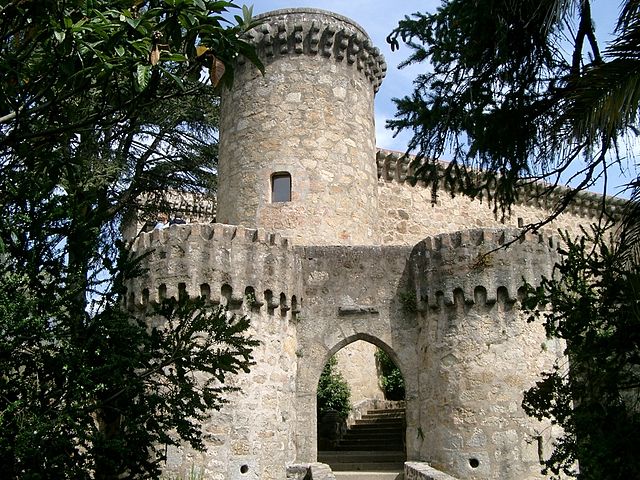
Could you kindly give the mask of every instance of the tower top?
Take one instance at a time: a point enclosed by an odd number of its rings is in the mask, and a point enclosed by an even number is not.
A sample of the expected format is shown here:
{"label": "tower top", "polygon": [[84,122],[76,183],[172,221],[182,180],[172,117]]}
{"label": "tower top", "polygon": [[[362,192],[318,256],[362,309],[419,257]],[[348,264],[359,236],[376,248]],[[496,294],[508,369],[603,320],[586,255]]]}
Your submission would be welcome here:
{"label": "tower top", "polygon": [[343,62],[362,72],[371,83],[377,92],[385,76],[387,67],[383,56],[379,49],[373,45],[371,39],[360,25],[348,18],[325,10],[305,8],[293,8],[277,10],[258,15],[254,18],[259,24],[248,32],[249,39],[256,47],[259,56],[267,64],[278,56],[295,55],[321,56],[328,59],[332,58],[337,62]]}

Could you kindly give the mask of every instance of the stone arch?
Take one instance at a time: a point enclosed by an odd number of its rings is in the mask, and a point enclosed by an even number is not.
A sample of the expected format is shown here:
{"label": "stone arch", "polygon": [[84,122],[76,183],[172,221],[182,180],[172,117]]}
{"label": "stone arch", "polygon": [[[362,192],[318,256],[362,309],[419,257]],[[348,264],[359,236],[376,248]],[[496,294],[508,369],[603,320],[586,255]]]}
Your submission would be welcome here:
{"label": "stone arch", "polygon": [[[394,347],[391,340],[393,332],[389,329],[374,333],[376,329],[372,324],[369,330],[363,325],[362,329],[346,334],[342,331],[335,332],[328,344],[327,339],[322,344],[318,343],[309,346],[310,353],[303,352],[298,362],[297,403],[297,409],[298,415],[296,432],[297,460],[301,462],[317,462],[317,418],[316,411],[318,383],[323,367],[331,357],[342,348],[358,340],[362,340],[377,346],[385,351],[399,368],[405,380],[405,394],[407,414],[407,433],[415,426],[418,413],[418,369],[410,367],[416,364],[414,345],[407,345]],[[407,434],[407,459],[411,458],[413,450],[410,440],[412,436]]]}
{"label": "stone arch", "polygon": [[[343,348],[350,344],[361,340],[372,344],[384,350],[391,358],[400,370],[403,376],[405,376],[405,370],[407,370],[406,366],[401,365],[401,361],[399,357],[392,347],[390,347],[387,343],[372,335],[365,333],[356,333],[339,341],[334,347],[328,350],[322,363],[322,367],[329,361],[330,358]],[[318,380],[319,380],[321,368],[316,380],[316,384]]]}

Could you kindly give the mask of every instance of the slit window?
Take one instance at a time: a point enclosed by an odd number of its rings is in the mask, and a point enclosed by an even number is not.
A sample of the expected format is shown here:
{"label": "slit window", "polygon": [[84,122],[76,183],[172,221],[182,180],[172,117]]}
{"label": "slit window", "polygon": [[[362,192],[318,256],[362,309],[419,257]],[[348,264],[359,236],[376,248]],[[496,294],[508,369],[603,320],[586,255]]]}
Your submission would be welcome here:
{"label": "slit window", "polygon": [[283,202],[287,202],[291,201],[291,175],[287,172],[281,172],[277,173],[274,173],[271,178],[271,197],[272,203]]}

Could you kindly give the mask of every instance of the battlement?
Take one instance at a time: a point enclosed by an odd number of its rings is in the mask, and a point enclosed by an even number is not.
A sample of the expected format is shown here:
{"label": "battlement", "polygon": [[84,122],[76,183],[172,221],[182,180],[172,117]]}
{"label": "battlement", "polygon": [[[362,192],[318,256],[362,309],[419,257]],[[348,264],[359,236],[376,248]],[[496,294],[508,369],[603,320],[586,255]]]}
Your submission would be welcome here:
{"label": "battlement", "polygon": [[126,306],[131,309],[143,308],[171,297],[204,297],[213,304],[221,304],[233,309],[243,306],[254,311],[263,307],[271,314],[278,310],[282,316],[298,314],[301,304],[300,263],[287,239],[278,234],[268,233],[262,230],[221,224],[180,224],[142,234],[133,242],[132,251],[141,255],[148,255],[142,262],[149,272],[143,277],[134,279],[131,283]]}
{"label": "battlement", "polygon": [[416,245],[411,256],[411,269],[415,284],[419,309],[436,308],[443,305],[466,304],[492,305],[498,301],[506,303],[515,302],[518,298],[518,293],[525,281],[534,284],[538,283],[542,275],[550,276],[557,257],[558,240],[553,237],[529,233],[519,239],[520,232],[515,229],[475,229],[437,235],[426,239]]}
{"label": "battlement", "polygon": [[379,49],[373,45],[369,37],[363,29],[352,20],[334,13],[317,9],[299,8],[277,10],[255,17],[259,25],[247,33],[250,40],[256,47],[261,58],[268,63],[274,56],[297,55],[322,56],[328,59],[333,58],[337,63],[345,62],[363,73],[377,92],[384,78],[387,68],[385,60]]}
{"label": "battlement", "polygon": [[[421,187],[427,187],[426,183],[422,181],[415,182],[412,178],[416,170],[412,164],[415,158],[400,152],[378,149],[376,157],[378,178],[386,182],[407,183],[412,186]],[[522,186],[523,194],[516,204],[549,210],[557,205],[570,189],[559,185],[550,191],[551,185],[540,182],[536,182]],[[594,192],[580,191],[567,208],[566,212],[585,218],[598,218],[603,206],[603,196]],[[606,207],[609,214],[614,216],[619,215],[626,204],[625,200],[612,197],[606,197]],[[443,174],[446,166],[446,162],[439,162],[440,170]],[[450,192],[444,184],[439,187],[446,191]]]}
{"label": "battlement", "polygon": [[290,247],[289,240],[277,233],[269,233],[261,229],[246,228],[242,226],[219,224],[204,224],[195,223],[191,224],[173,225],[167,228],[160,228],[142,234],[132,243],[131,250],[135,252],[142,252],[149,249],[160,247],[166,244],[174,242],[179,243],[194,238],[199,238],[206,242],[211,241],[225,241],[237,244],[246,244],[259,243],[286,248]]}

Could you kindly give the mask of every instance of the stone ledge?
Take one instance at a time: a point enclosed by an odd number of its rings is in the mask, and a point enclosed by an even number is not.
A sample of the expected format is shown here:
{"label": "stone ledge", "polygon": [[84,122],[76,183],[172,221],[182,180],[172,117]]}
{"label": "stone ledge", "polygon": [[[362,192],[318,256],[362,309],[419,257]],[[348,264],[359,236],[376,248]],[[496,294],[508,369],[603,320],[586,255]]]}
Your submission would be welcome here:
{"label": "stone ledge", "polygon": [[351,305],[343,305],[338,308],[338,315],[341,316],[355,315],[364,314],[379,314],[379,307],[375,306]]}
{"label": "stone ledge", "polygon": [[295,464],[287,466],[287,480],[335,480],[335,476],[328,465],[321,463],[311,463],[309,464]]}
{"label": "stone ledge", "polygon": [[425,462],[405,462],[404,477],[405,480],[459,480],[454,477],[435,469]]}

